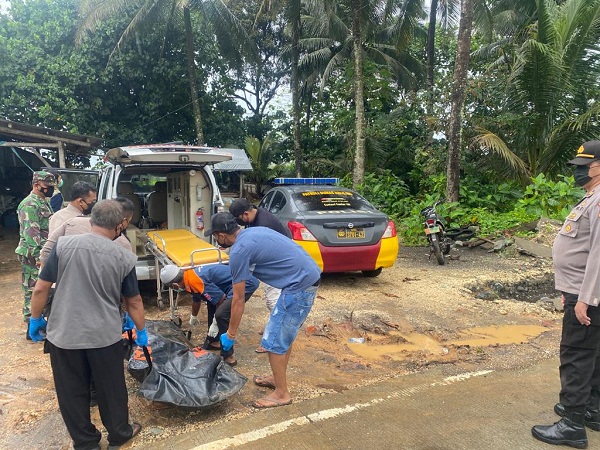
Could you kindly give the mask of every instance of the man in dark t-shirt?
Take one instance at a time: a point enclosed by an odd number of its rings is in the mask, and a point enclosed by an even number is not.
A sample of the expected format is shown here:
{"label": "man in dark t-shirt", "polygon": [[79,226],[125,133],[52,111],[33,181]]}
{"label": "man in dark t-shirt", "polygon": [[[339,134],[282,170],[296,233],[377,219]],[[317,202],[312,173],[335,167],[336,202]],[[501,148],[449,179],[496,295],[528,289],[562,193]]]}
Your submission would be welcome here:
{"label": "man in dark t-shirt", "polygon": [[[33,341],[37,342],[43,339],[42,331],[46,330],[46,349],[49,353],[59,407],[75,449],[98,448],[102,436],[90,419],[90,384],[92,377],[96,386],[99,411],[103,423],[108,432],[109,446],[120,446],[139,433],[142,427],[136,423],[130,424],[128,414],[128,398],[123,367],[122,326],[120,304],[122,295],[127,310],[136,327],[137,344],[143,346],[148,344],[143,305],[138,288],[135,270],[136,256],[113,241],[120,236],[124,223],[124,210],[116,200],[102,200],[93,208],[91,216],[92,232],[59,238],[39,276],[32,297],[29,333]],[[53,282],[56,286],[51,313],[46,321],[42,315]]]}
{"label": "man in dark t-shirt", "polygon": [[276,216],[267,209],[260,207],[258,208],[250,203],[247,199],[241,198],[233,201],[229,208],[230,213],[235,217],[239,225],[251,227],[260,226],[269,228],[291,238],[291,234],[289,230],[285,228]]}

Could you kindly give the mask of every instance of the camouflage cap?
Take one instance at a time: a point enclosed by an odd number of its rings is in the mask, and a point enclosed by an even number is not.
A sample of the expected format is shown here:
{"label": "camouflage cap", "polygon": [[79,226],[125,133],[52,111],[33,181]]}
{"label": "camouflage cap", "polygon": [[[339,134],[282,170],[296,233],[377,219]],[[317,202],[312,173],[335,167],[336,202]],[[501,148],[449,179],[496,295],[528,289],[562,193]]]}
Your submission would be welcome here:
{"label": "camouflage cap", "polygon": [[51,173],[47,171],[35,171],[37,172],[33,172],[32,182],[34,183],[39,182],[44,182],[48,184],[53,186],[56,185],[56,180],[55,176]]}

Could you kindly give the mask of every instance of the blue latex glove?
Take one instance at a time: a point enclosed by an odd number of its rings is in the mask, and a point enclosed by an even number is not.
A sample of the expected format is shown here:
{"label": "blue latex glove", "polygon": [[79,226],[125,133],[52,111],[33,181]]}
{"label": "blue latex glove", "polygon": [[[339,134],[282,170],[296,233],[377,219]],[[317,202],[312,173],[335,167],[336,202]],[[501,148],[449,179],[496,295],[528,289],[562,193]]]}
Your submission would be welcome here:
{"label": "blue latex glove", "polygon": [[221,346],[223,351],[228,351],[233,347],[235,340],[236,339],[230,339],[227,333],[223,333],[220,338]]}
{"label": "blue latex glove", "polygon": [[148,337],[146,328],[141,329],[143,330],[137,330],[136,328],[136,337],[135,341],[138,346],[148,346]]}
{"label": "blue latex glove", "polygon": [[41,333],[42,330],[46,331],[47,323],[43,316],[41,316],[37,318],[30,317],[29,325],[29,329],[28,331],[31,338],[33,342],[39,342],[44,340],[45,338]]}
{"label": "blue latex glove", "polygon": [[127,331],[132,330],[135,326],[134,322],[133,321],[127,312],[126,312],[124,317],[123,330],[123,331]]}

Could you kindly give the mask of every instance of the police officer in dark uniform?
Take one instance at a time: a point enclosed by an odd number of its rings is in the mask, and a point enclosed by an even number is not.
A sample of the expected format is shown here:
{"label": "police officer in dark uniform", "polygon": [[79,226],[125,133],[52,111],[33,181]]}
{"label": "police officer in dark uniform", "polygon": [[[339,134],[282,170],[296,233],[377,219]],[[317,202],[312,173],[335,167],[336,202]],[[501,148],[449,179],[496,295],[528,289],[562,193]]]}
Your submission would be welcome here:
{"label": "police officer in dark uniform", "polygon": [[564,310],[560,348],[560,378],[561,382],[560,403],[555,406],[555,412],[562,416],[561,420],[550,426],[533,426],[532,433],[535,438],[544,442],[557,445],[567,445],[577,448],[587,448],[588,444],[585,426],[600,431],[600,307],[600,201],[600,141],[588,141],[577,150],[577,157],[568,163],[575,166],[574,174],[575,182],[586,190],[586,194],[569,214],[554,242],[553,257],[555,268],[555,288],[563,294]]}

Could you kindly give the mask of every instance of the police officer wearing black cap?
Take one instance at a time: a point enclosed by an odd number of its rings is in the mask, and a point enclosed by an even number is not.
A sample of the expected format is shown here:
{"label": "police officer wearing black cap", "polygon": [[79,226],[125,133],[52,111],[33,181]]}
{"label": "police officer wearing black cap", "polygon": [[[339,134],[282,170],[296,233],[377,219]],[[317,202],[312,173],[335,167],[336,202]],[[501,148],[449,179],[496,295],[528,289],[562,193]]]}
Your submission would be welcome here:
{"label": "police officer wearing black cap", "polygon": [[586,195],[570,212],[554,242],[553,257],[555,268],[555,288],[563,294],[564,310],[560,348],[560,378],[561,382],[560,401],[553,410],[563,418],[551,426],[533,426],[532,433],[535,438],[549,444],[568,445],[577,448],[587,448],[588,443],[585,426],[600,432],[600,307],[600,200],[600,141],[588,141],[577,150],[577,157],[568,163],[575,166],[574,175],[575,182],[586,190]]}

